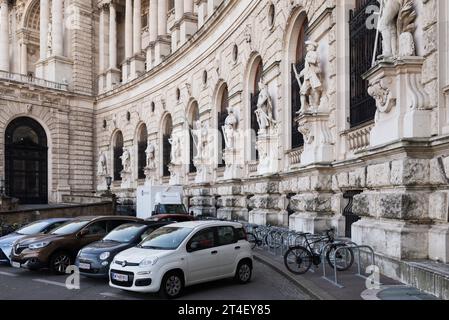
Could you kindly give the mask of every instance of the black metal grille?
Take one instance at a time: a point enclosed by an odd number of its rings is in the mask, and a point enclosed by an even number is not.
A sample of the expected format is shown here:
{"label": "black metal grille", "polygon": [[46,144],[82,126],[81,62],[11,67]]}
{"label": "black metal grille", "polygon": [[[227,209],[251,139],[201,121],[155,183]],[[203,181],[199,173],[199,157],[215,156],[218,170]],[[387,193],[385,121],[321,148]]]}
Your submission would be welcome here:
{"label": "black metal grille", "polygon": [[256,147],[257,135],[258,130],[259,130],[256,113],[258,100],[260,92],[261,91],[256,91],[253,95],[252,93],[250,99],[251,111],[251,135],[251,145],[252,155],[255,155],[255,159],[252,157],[253,160],[259,160],[259,153]]}
{"label": "black metal grille", "polygon": [[171,145],[169,141],[170,137],[170,135],[164,135],[163,138],[163,176],[166,177],[170,176],[169,166],[171,159],[170,160],[171,149]]}
{"label": "black metal grille", "polygon": [[114,181],[120,181],[122,180],[121,173],[123,170],[123,166],[121,157],[123,154],[123,147],[114,147]]}
{"label": "black metal grille", "polygon": [[360,217],[356,215],[352,212],[353,204],[353,197],[359,194],[363,192],[362,191],[354,190],[353,191],[349,191],[345,193],[344,192],[343,198],[348,199],[348,203],[346,207],[344,208],[343,212],[343,216],[345,216],[345,236],[349,238],[351,238],[352,234],[352,224],[360,220]]}
{"label": "black metal grille", "polygon": [[[371,68],[373,54],[376,34],[376,28],[370,29],[366,26],[369,15],[366,10],[368,6],[378,6],[378,0],[357,0],[355,10],[351,10],[350,17],[350,109],[350,124],[352,128],[362,124],[373,120],[375,115],[376,109],[375,101],[372,97],[368,95],[368,81],[362,79],[362,75]],[[380,55],[382,51],[381,45],[381,41],[379,40],[377,55]]]}
{"label": "black metal grille", "polygon": [[219,139],[219,143],[221,143],[221,145],[219,145],[219,156],[220,154],[218,165],[220,167],[225,167],[225,162],[223,156],[223,150],[225,147],[225,139],[223,130],[223,126],[225,125],[226,118],[228,117],[228,113],[223,111],[219,113],[218,114],[218,127],[220,135]]}
{"label": "black metal grille", "polygon": [[142,141],[144,142],[139,142],[138,147],[138,179],[145,179],[145,168],[147,164],[146,161],[146,155],[147,141]]}
{"label": "black metal grille", "polygon": [[304,146],[304,138],[302,134],[298,130],[298,125],[295,119],[297,117],[297,113],[301,108],[300,87],[295,74],[294,67],[299,72],[304,69],[305,63],[305,58],[297,64],[292,64],[291,74],[292,78],[291,93],[292,97],[291,114],[291,148],[294,149]]}

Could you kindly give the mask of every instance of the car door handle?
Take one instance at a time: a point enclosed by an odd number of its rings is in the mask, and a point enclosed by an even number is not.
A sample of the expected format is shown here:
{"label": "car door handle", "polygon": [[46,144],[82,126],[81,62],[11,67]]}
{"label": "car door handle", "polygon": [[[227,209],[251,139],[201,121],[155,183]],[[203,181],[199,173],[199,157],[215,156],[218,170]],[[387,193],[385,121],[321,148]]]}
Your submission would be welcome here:
{"label": "car door handle", "polygon": [[218,254],[218,251],[212,251],[211,254],[214,255]]}
{"label": "car door handle", "polygon": [[240,250],[242,248],[240,246],[236,246],[235,249],[236,250]]}

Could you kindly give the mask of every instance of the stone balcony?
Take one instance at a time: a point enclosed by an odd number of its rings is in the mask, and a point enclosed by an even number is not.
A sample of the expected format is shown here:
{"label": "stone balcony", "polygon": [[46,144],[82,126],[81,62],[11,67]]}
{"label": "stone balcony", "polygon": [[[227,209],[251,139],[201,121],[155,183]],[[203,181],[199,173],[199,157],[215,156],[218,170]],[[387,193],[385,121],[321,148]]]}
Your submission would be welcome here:
{"label": "stone balcony", "polygon": [[371,131],[374,126],[374,121],[366,124],[352,129],[345,132],[344,134],[347,140],[349,152],[353,153],[357,153],[365,151],[369,147],[370,143],[370,135]]}
{"label": "stone balcony", "polygon": [[32,86],[36,86],[50,89],[68,92],[69,90],[69,85],[65,83],[59,83],[46,80],[30,76],[2,71],[0,71],[0,82],[3,82],[19,84],[24,84]]}

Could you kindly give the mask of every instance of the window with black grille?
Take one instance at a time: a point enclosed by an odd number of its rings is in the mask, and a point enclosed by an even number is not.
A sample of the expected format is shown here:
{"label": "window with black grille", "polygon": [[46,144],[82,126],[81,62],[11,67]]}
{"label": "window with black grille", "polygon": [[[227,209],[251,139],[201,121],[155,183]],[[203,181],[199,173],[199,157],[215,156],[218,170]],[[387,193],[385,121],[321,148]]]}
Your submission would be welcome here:
{"label": "window with black grille", "polygon": [[220,135],[218,142],[220,145],[218,146],[219,154],[219,158],[218,165],[219,167],[223,167],[225,166],[225,162],[223,156],[223,150],[225,147],[225,139],[223,130],[223,126],[225,125],[226,118],[228,117],[228,113],[229,99],[228,88],[225,84],[223,89],[221,93],[220,110],[218,114],[218,127]]}
{"label": "window with black grille", "polygon": [[[197,157],[198,153],[197,147],[193,138],[193,136],[191,132],[190,134],[190,158],[189,169],[189,173],[196,173],[197,169],[194,164],[194,159]],[[192,106],[192,108],[190,118],[190,127],[194,130],[198,130],[197,126],[197,122],[200,118],[198,104],[196,101]]]}
{"label": "window with black grille", "polygon": [[148,133],[146,125],[142,125],[140,129],[138,143],[138,179],[145,179],[145,168],[147,164],[146,150],[148,145]]}
{"label": "window with black grille", "polygon": [[170,140],[173,128],[172,127],[172,121],[171,116],[168,116],[165,121],[163,133],[162,145],[163,167],[163,176],[165,177],[169,177],[170,175],[169,167],[171,160],[171,149],[172,147],[169,141]]}
{"label": "window with black grille", "polygon": [[[366,9],[370,6],[379,6],[378,0],[356,0],[356,4],[355,9],[350,11],[350,104],[350,124],[352,128],[374,120],[376,109],[375,101],[372,97],[368,95],[368,82],[361,76],[371,68],[375,42],[376,32],[375,28],[369,29],[367,25],[367,21],[372,13]],[[381,42],[380,40],[377,50],[377,55],[381,55]]]}
{"label": "window with black grille", "polygon": [[113,150],[114,170],[114,181],[120,181],[122,180],[121,173],[123,170],[123,166],[121,157],[123,154],[123,136],[121,132],[119,132],[121,131],[117,132],[115,137]]}

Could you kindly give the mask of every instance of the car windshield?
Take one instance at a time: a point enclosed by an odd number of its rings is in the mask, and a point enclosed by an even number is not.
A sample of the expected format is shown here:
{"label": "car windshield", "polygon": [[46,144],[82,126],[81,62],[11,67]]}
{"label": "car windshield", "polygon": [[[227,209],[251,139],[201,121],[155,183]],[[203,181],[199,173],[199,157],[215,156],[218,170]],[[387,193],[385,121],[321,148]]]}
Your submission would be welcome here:
{"label": "car windshield", "polygon": [[143,240],[138,247],[146,249],[165,250],[176,250],[183,241],[190,233],[193,230],[189,228],[175,227],[163,227],[156,230]]}
{"label": "car windshield", "polygon": [[157,213],[160,214],[186,214],[186,211],[184,205],[180,204],[159,204],[158,207]]}
{"label": "car windshield", "polygon": [[132,241],[136,236],[137,235],[145,229],[148,227],[144,225],[130,224],[126,224],[116,228],[103,238],[103,241],[113,241],[123,243],[128,243]]}
{"label": "car windshield", "polygon": [[39,221],[30,224],[18,230],[17,231],[18,234],[25,235],[33,235],[41,232],[47,228],[51,223],[47,221]]}
{"label": "car windshield", "polygon": [[67,235],[72,234],[79,231],[91,221],[86,220],[82,220],[82,221],[71,222],[67,223],[52,231],[51,234],[56,235]]}

